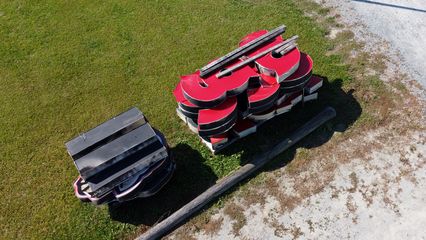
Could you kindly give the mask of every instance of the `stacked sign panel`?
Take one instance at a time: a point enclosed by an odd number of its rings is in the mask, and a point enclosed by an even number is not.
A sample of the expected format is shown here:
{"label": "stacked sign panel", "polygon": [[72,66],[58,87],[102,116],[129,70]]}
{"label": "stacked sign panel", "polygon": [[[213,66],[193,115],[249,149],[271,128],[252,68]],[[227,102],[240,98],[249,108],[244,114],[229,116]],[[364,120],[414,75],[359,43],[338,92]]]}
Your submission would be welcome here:
{"label": "stacked sign panel", "polygon": [[74,190],[77,197],[83,201],[91,202],[95,204],[100,204],[118,201],[125,201],[140,197],[150,196],[158,191],[170,178],[175,167],[164,137],[161,133],[152,128],[140,110],[133,108],[86,132],[66,143],[67,150],[80,174],[74,184]]}
{"label": "stacked sign panel", "polygon": [[287,112],[298,103],[317,99],[318,95],[317,91],[322,85],[322,79],[312,75],[313,61],[309,55],[300,51],[296,45],[297,35],[285,40],[280,34],[284,31],[286,27],[282,26],[271,31],[263,30],[254,32],[244,37],[239,44],[238,48],[191,74],[182,76],[173,93],[178,104],[176,111],[179,117],[186,123],[192,131],[199,135],[203,142],[214,152],[218,151],[238,139],[256,132],[259,125],[272,118]]}

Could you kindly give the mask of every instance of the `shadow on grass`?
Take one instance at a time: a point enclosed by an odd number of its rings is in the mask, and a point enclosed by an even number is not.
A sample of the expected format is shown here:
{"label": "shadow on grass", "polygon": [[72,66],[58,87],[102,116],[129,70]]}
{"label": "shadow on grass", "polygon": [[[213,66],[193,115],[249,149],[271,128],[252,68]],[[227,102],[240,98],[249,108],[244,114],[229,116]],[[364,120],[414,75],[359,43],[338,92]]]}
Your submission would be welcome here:
{"label": "shadow on grass", "polygon": [[109,205],[109,211],[112,219],[121,222],[130,223],[136,225],[141,224],[151,226],[169,215],[193,199],[215,183],[217,178],[211,169],[204,164],[204,160],[198,152],[185,144],[179,144],[171,149],[176,163],[176,170],[171,180],[162,190],[152,197],[139,199],[115,205]]}
{"label": "shadow on grass", "polygon": [[334,107],[337,113],[336,117],[319,128],[307,137],[285,152],[285,158],[279,157],[271,162],[275,164],[268,164],[269,167],[274,166],[270,170],[282,167],[292,160],[297,148],[314,148],[322,145],[328,141],[333,135],[335,131],[339,132],[343,132],[349,127],[358,119],[362,112],[362,108],[353,95],[354,90],[352,89],[346,92],[342,89],[342,80],[340,79],[329,81],[327,77],[320,76],[323,80],[323,85],[319,91],[319,97],[317,101],[307,102],[303,104],[299,103],[289,112],[276,117],[270,120],[261,126],[256,133],[256,137],[248,137],[237,142],[233,146],[221,153],[226,156],[238,152],[243,152],[240,162],[243,165],[251,160],[253,156],[260,152],[267,151],[290,134],[328,106]]}
{"label": "shadow on grass", "polygon": [[[277,119],[282,124],[287,124],[291,126],[282,136],[286,136],[291,134],[291,128],[295,129],[314,116],[327,106],[332,106],[336,111],[336,117],[319,128],[296,144],[279,157],[271,161],[264,169],[266,171],[271,171],[284,166],[291,162],[293,160],[298,148],[304,148],[309,149],[318,147],[328,142],[335,132],[343,132],[351,126],[352,126],[362,113],[362,109],[360,105],[353,95],[355,90],[353,88],[346,93],[342,88],[342,79],[336,79],[330,83],[325,76],[319,76],[324,79],[324,84],[320,91],[319,100],[318,102],[308,103],[304,107],[300,107],[293,112],[286,118],[281,120]],[[297,119],[304,119],[304,122],[298,122]]]}
{"label": "shadow on grass", "polygon": [[[284,114],[269,121],[260,127],[255,135],[241,140],[221,154],[226,156],[238,152],[242,152],[241,166],[251,160],[253,156],[263,151],[267,151],[297,128],[301,126],[327,106],[335,107],[337,114],[336,118],[322,126],[297,144],[266,165],[262,170],[270,171],[285,166],[293,159],[297,148],[315,148],[327,142],[333,135],[335,131],[343,132],[357,120],[362,111],[360,105],[352,95],[353,89],[346,93],[342,88],[342,80],[336,79],[330,83],[326,77],[320,76],[324,81],[319,94],[319,100],[301,105],[296,106],[290,113]],[[177,169],[173,178],[158,194],[150,198],[140,199],[109,207],[111,217],[117,221],[140,225],[151,226],[160,221],[202,193],[216,182],[217,177],[209,167],[204,164],[204,160],[198,152],[185,144],[180,144],[172,149],[177,165]],[[229,190],[226,194],[233,192],[236,187]],[[246,179],[243,183],[249,181]]]}

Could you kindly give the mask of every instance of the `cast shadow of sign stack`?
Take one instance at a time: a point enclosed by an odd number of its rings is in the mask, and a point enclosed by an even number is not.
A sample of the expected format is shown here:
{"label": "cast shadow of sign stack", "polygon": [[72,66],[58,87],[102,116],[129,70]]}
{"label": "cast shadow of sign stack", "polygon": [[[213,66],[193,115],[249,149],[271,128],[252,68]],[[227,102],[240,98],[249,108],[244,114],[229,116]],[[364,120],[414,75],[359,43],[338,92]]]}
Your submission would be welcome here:
{"label": "cast shadow of sign stack", "polygon": [[[359,117],[362,111],[361,107],[353,95],[354,89],[345,92],[342,88],[342,79],[337,79],[329,81],[327,77],[320,76],[324,81],[319,93],[319,100],[297,105],[289,112],[273,119],[261,126],[256,134],[239,141],[220,154],[227,155],[242,152],[240,164],[244,165],[260,152],[266,151],[314,116],[327,106],[335,107],[337,114],[336,118],[322,126],[279,157],[274,160],[263,169],[269,171],[285,166],[293,159],[297,148],[313,148],[318,147],[329,141],[335,131],[342,132],[352,125]],[[175,174],[169,183],[158,193],[151,197],[109,206],[110,216],[116,221],[149,227],[160,221],[205,191],[217,181],[217,177],[211,169],[204,164],[205,160],[198,152],[185,144],[179,144],[171,149],[177,165]]]}
{"label": "cast shadow of sign stack", "polygon": [[327,106],[331,106],[335,109],[337,113],[336,117],[322,126],[292,147],[279,157],[274,160],[272,164],[268,164],[268,171],[285,166],[293,159],[297,148],[306,148],[308,149],[318,147],[329,141],[335,132],[344,132],[349,127],[358,119],[362,112],[362,108],[353,95],[354,89],[346,91],[342,89],[343,80],[339,79],[335,79],[331,82],[326,76],[317,76],[323,78],[323,85],[319,91],[319,96],[318,100],[296,105],[291,111],[272,119],[260,127],[257,132],[255,137],[248,137],[238,142],[231,148],[222,153],[228,155],[242,151],[243,153],[239,164],[243,165],[251,160],[257,154],[268,150],[288,136],[294,131],[312,118]]}

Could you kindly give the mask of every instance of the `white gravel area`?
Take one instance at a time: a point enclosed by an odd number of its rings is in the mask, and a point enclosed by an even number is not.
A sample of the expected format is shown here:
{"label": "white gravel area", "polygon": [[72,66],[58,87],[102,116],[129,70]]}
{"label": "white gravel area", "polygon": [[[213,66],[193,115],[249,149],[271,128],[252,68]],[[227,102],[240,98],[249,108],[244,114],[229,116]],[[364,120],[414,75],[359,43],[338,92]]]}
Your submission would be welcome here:
{"label": "white gravel area", "polygon": [[[248,207],[244,212],[247,220],[245,226],[240,229],[238,236],[234,235],[232,229],[233,221],[221,210],[211,218],[224,218],[221,228],[217,233],[211,234],[201,231],[195,234],[196,239],[417,239],[426,239],[426,165],[426,148],[425,144],[426,132],[414,134],[411,139],[403,139],[395,145],[374,151],[366,158],[371,159],[366,163],[366,159],[357,159],[348,164],[340,166],[337,170],[333,181],[320,192],[304,200],[294,209],[283,214],[279,212],[280,204],[274,197],[268,197],[265,205],[256,204]],[[292,179],[283,176],[279,179],[284,189]],[[410,140],[409,145],[403,143]],[[232,200],[238,202],[238,198]]]}
{"label": "white gravel area", "polygon": [[[403,72],[408,73],[411,78],[416,80],[426,90],[426,0],[324,0],[315,0],[326,6],[335,8],[340,13],[341,19],[345,24],[350,26],[358,39],[371,41],[370,48],[374,49],[379,46],[393,61],[397,63]],[[426,91],[421,92],[422,97],[426,97]],[[387,44],[383,47],[383,40]]]}

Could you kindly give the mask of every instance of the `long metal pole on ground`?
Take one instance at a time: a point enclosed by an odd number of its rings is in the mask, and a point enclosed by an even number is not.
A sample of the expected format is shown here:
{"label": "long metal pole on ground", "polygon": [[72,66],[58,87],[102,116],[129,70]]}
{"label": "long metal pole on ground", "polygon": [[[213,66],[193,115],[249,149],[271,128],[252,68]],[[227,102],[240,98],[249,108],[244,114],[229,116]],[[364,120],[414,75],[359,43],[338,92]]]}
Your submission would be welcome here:
{"label": "long metal pole on ground", "polygon": [[139,240],[145,240],[158,239],[164,236],[174,229],[182,224],[191,216],[203,208],[206,204],[234,186],[263,166],[269,161],[293,145],[312,132],[324,123],[336,116],[335,108],[327,107],[325,109],[294,132],[290,136],[274,146],[271,150],[260,155],[254,158],[254,160],[246,164],[230,175],[221,180],[200,195],[165,219],[158,224],[149,229],[149,230],[135,239]]}

